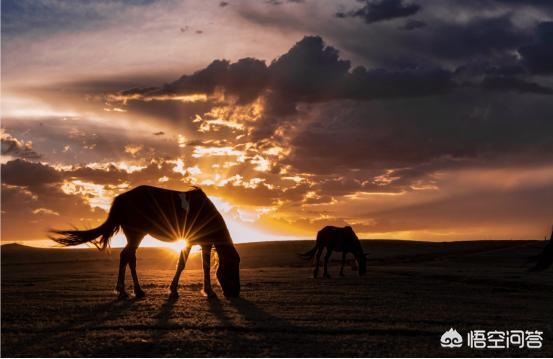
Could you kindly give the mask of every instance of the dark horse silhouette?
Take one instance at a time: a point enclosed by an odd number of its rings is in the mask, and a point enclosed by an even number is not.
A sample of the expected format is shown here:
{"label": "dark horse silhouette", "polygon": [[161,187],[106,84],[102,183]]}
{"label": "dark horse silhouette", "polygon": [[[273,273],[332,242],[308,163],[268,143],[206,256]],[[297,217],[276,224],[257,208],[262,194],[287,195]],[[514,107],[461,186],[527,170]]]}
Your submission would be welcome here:
{"label": "dark horse silhouette", "polygon": [[328,262],[333,251],[342,252],[342,259],[340,271],[340,276],[344,275],[343,271],[347,253],[351,252],[354,256],[358,265],[358,272],[361,276],[366,274],[366,255],[363,251],[361,244],[357,236],[350,225],[343,228],[331,226],[326,226],[317,233],[316,243],[314,249],[299,255],[302,257],[309,260],[316,256],[316,263],[313,275],[315,279],[318,275],[320,259],[323,250],[326,246],[326,251],[324,261],[324,270],[323,277],[330,277],[328,273]]}
{"label": "dark horse silhouette", "polygon": [[535,257],[532,258],[532,261],[534,261],[537,263],[529,271],[541,271],[546,269],[553,264],[553,227],[552,232],[549,240],[547,244],[541,253]]}
{"label": "dark horse silhouette", "polygon": [[180,253],[176,272],[170,287],[171,293],[177,295],[178,282],[187,260],[192,245],[200,245],[202,249],[204,280],[203,294],[210,296],[214,295],[210,280],[210,254],[213,246],[218,254],[219,263],[216,275],[225,296],[238,296],[240,291],[239,266],[240,258],[235,248],[223,218],[204,192],[197,187],[190,191],[182,192],[147,186],[139,186],[116,197],[111,206],[107,220],[97,228],[86,230],[52,230],[51,239],[65,246],[72,246],[90,242],[102,251],[108,247],[112,236],[121,228],[127,239],[127,244],[120,254],[119,274],[116,290],[122,298],[127,296],[124,283],[126,267],[128,263],[132,276],[135,295],[142,298],[145,294],[140,287],[136,271],[136,251],[145,235],[149,235],[162,241],[171,242],[186,238],[186,246]]}

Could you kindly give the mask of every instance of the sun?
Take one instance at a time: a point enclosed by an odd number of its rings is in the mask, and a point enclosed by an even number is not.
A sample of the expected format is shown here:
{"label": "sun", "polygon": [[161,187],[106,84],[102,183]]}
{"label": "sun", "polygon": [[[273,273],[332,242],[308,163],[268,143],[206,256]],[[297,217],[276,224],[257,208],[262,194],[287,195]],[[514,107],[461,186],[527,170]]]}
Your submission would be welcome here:
{"label": "sun", "polygon": [[[174,242],[165,242],[159,241],[151,237],[150,237],[153,241],[152,246],[157,247],[166,248],[174,252],[174,253],[178,254],[186,247],[187,243],[185,239],[180,239]],[[145,247],[147,246],[146,244]]]}
{"label": "sun", "polygon": [[[173,242],[166,242],[158,240],[151,236],[147,234],[142,241],[140,247],[154,247],[165,248],[178,255],[185,247],[187,243],[186,239],[182,238],[177,240]],[[125,236],[120,232],[113,237],[112,241],[111,246],[115,248],[118,247],[124,247],[127,243]],[[198,250],[195,245],[192,248],[192,253]]]}

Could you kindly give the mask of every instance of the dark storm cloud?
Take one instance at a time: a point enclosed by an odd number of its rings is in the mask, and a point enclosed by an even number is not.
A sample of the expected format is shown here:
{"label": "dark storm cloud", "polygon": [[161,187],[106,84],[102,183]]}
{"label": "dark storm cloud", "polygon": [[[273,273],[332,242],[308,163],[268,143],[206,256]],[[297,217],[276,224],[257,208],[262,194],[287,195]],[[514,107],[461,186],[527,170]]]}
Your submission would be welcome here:
{"label": "dark storm cloud", "polygon": [[514,25],[510,15],[486,18],[474,18],[465,23],[453,23],[445,22],[432,24],[432,31],[430,31],[423,36],[414,40],[414,46],[423,46],[419,49],[427,51],[431,54],[446,59],[465,59],[471,57],[485,57],[489,59],[498,54],[515,49],[522,44],[528,43],[531,39],[531,35],[528,31],[518,28]]}
{"label": "dark storm cloud", "polygon": [[[340,103],[330,103],[309,114],[318,119],[302,129],[290,144],[292,150],[285,163],[293,166],[297,171],[322,174],[340,173],[348,169],[383,169],[419,166],[432,161],[447,159],[464,160],[466,164],[483,158],[494,159],[505,158],[513,163],[536,162],[545,163],[552,160],[550,148],[553,144],[553,124],[550,119],[550,114],[553,109],[548,96],[497,93],[467,88],[442,97],[438,101],[433,98],[405,99],[390,101],[381,100],[364,104]],[[532,113],[527,112],[532,107]]]}
{"label": "dark storm cloud", "polygon": [[419,12],[422,8],[418,4],[412,3],[406,3],[402,0],[366,0],[365,5],[361,8],[347,13],[339,12],[335,15],[338,17],[361,17],[367,24],[399,18],[411,16]]}
{"label": "dark storm cloud", "polygon": [[424,21],[416,20],[407,20],[404,24],[404,25],[399,28],[403,30],[409,31],[422,28],[427,26],[427,25]]}
{"label": "dark storm cloud", "polygon": [[[347,168],[370,170],[359,175],[349,174],[355,181],[342,187],[340,194],[353,189],[369,191],[401,191],[436,170],[435,166],[444,168],[462,160],[476,161],[484,157],[500,157],[506,154],[534,153],[546,160],[553,141],[542,129],[551,127],[547,114],[551,109],[545,95],[552,95],[552,89],[526,78],[527,71],[515,56],[506,56],[465,64],[453,72],[430,66],[408,66],[397,69],[367,69],[361,66],[352,69],[349,61],[340,58],[338,50],[325,44],[319,36],[309,36],[296,43],[289,51],[273,60],[268,67],[260,60],[247,58],[234,63],[217,59],[204,69],[149,92],[176,94],[214,93],[218,88],[238,97],[242,104],[262,95],[265,100],[264,113],[252,129],[251,140],[256,141],[269,138],[286,140],[275,135],[277,128],[294,128],[300,119],[311,118],[290,140],[291,153],[283,162],[298,171],[319,175],[338,174]],[[460,27],[449,27],[453,33],[459,30],[458,41],[474,39],[478,32],[490,30],[492,34],[468,51],[486,48],[485,44],[499,38],[497,48],[515,47],[526,35],[507,40],[508,35],[516,31],[508,16],[470,22],[464,27],[477,26],[462,37]],[[387,169],[404,170],[393,185],[384,186],[369,179],[383,175]],[[318,177],[315,182],[328,183],[326,190],[337,185]],[[526,112],[527,105],[535,108],[531,117]],[[298,104],[309,105],[298,111]],[[415,169],[421,173],[413,177]],[[523,117],[528,119],[523,123],[519,120]],[[129,94],[141,91],[133,89]]]}
{"label": "dark storm cloud", "polygon": [[531,72],[539,74],[548,74],[553,73],[553,21],[543,22],[539,24],[536,30],[535,38],[533,43],[522,47],[518,50],[523,59],[522,61],[528,68]]}
{"label": "dark storm cloud", "polygon": [[518,78],[500,77],[486,77],[481,84],[482,88],[489,90],[504,91],[511,91],[521,93],[532,93],[545,95],[549,95],[553,94],[553,88],[548,87],[535,83],[523,80]]}
{"label": "dark storm cloud", "polygon": [[[160,88],[136,88],[120,92],[124,96],[170,94],[174,95],[202,93],[212,94],[221,87],[228,94],[236,96],[241,104],[249,102],[264,94],[268,98],[266,112],[281,115],[294,113],[296,104],[300,102],[318,102],[339,99],[369,100],[383,98],[422,96],[445,94],[455,87],[452,72],[424,64],[408,65],[393,70],[378,68],[369,70],[362,66],[352,69],[349,61],[340,58],[338,50],[330,46],[326,46],[319,36],[307,36],[296,44],[286,53],[272,61],[268,67],[263,61],[251,58],[244,58],[234,63],[224,60],[215,60],[205,68],[190,75],[184,75],[178,80],[167,84]],[[508,16],[472,20],[465,24],[440,24],[432,36],[420,40],[420,45],[429,48],[433,54],[446,58],[463,58],[478,54],[478,57],[493,54],[497,56],[507,50],[511,51],[521,44],[532,39],[529,35],[516,29]],[[511,55],[510,64],[502,62],[510,56],[505,55],[481,67],[463,65],[457,71],[458,75],[462,69],[479,70],[478,75],[494,75],[511,76],[523,72],[523,66]],[[505,79],[505,85],[511,82],[511,88],[527,92],[547,93],[547,89],[537,84],[533,86],[526,80]],[[165,104],[149,101],[146,105],[139,101],[130,100],[131,106],[153,107],[151,112],[167,111],[169,107]],[[547,38],[547,26],[543,25],[538,33],[537,49]],[[168,110],[182,119],[182,110]],[[493,82],[485,84],[495,88],[502,87]],[[184,108],[176,102],[173,107]],[[529,55],[532,50],[521,50]],[[194,104],[185,106],[203,106]],[[198,110],[191,110],[191,115]]]}
{"label": "dark storm cloud", "polygon": [[498,3],[507,5],[522,6],[532,6],[549,8],[553,8],[553,3],[549,0],[493,0]]}
{"label": "dark storm cloud", "polygon": [[454,86],[449,71],[428,67],[411,67],[395,71],[382,69],[367,70],[363,67],[357,67],[350,71],[351,66],[350,62],[339,58],[339,51],[331,46],[326,46],[319,36],[306,36],[292,47],[289,51],[276,59],[267,67],[263,61],[251,58],[245,58],[234,63],[224,60],[215,60],[205,68],[190,75],[184,75],[178,80],[158,88],[133,89],[120,92],[121,95],[131,96],[135,94],[146,95],[172,94],[172,95],[201,93],[212,94],[219,88],[223,88],[228,94],[237,96],[240,104],[250,102],[263,94],[267,94],[269,112],[281,114],[293,113],[297,102],[318,102],[336,99],[351,99],[368,100],[386,97],[398,97],[425,96],[446,93]]}
{"label": "dark storm cloud", "polygon": [[164,86],[161,90],[162,93],[179,93],[186,94],[202,92],[203,93],[212,94],[217,87],[224,87],[228,93],[239,96],[240,102],[249,102],[256,98],[265,86],[268,77],[267,68],[264,61],[251,58],[244,58],[232,64],[225,60],[215,60],[204,69],[198,71],[191,75],[184,75],[178,80]]}
{"label": "dark storm cloud", "polygon": [[270,77],[269,84],[270,88],[282,97],[294,102],[318,102],[336,99],[349,99],[366,100],[386,98],[437,95],[447,93],[454,85],[451,79],[451,74],[447,71],[434,68],[414,67],[397,70],[375,69],[368,70],[364,67],[360,66],[350,71],[350,62],[339,58],[338,50],[330,46],[326,46],[320,36],[306,37],[291,48],[288,52],[272,62],[269,68]]}

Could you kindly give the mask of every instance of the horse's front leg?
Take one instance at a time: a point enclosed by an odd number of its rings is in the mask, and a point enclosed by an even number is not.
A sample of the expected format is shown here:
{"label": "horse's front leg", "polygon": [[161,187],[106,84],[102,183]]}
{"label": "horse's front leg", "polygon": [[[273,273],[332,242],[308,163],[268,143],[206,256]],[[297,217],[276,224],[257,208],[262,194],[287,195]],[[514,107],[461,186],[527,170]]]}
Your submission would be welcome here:
{"label": "horse's front leg", "polygon": [[313,273],[313,278],[317,278],[319,272],[320,262],[320,258],[322,254],[323,250],[323,248],[322,246],[318,248],[317,251],[315,259],[315,267]]}
{"label": "horse's front leg", "polygon": [[171,293],[171,295],[175,296],[178,295],[178,284],[180,277],[181,274],[185,267],[191,248],[190,246],[186,246],[180,253],[176,271],[175,275],[173,279],[170,287]]}
{"label": "horse's front leg", "polygon": [[342,254],[342,258],[340,271],[339,274],[340,276],[344,276],[344,272],[343,272],[346,260],[347,251],[345,249]]}
{"label": "horse's front leg", "polygon": [[208,246],[202,246],[202,263],[204,276],[203,281],[203,289],[201,292],[203,296],[212,297],[216,296],[212,288],[211,283],[210,267],[211,261],[211,250],[212,246],[210,245]]}

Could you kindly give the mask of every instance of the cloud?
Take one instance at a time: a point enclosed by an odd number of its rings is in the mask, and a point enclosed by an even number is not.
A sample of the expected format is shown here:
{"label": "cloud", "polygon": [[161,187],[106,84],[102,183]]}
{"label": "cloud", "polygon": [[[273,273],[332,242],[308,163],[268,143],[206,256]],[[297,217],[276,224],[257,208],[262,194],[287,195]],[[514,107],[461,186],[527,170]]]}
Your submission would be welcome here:
{"label": "cloud", "polygon": [[448,59],[463,59],[474,56],[491,60],[495,55],[500,54],[506,51],[510,51],[529,41],[531,37],[527,32],[516,27],[511,18],[510,14],[493,17],[483,17],[485,18],[474,17],[465,22],[458,23],[452,22],[445,22],[432,24],[433,31],[430,32],[425,36],[415,40],[413,46],[422,46],[419,51],[428,51],[434,56],[438,56]]}
{"label": "cloud", "polygon": [[[349,61],[341,58],[338,50],[325,44],[319,36],[307,36],[267,66],[263,61],[247,58],[234,63],[217,59],[204,69],[147,92],[179,95],[204,93],[215,98],[211,104],[215,111],[199,115],[196,139],[187,142],[192,154],[205,152],[203,159],[225,150],[241,154],[243,163],[254,167],[253,159],[264,150],[251,144],[269,141],[288,150],[287,155],[269,161],[269,172],[289,171],[292,177],[298,173],[310,173],[310,187],[302,190],[316,193],[304,203],[326,203],[333,194],[341,196],[358,191],[388,194],[436,188],[434,173],[441,169],[488,160],[496,161],[510,155],[513,161],[527,161],[527,156],[536,156],[544,162],[548,159],[547,148],[552,142],[541,129],[550,125],[546,118],[550,106],[546,100],[526,96],[551,94],[551,89],[526,79],[524,71],[515,59],[511,64],[491,62],[468,64],[453,72],[436,67],[418,66],[391,69],[356,67],[352,69]],[[524,123],[518,121],[526,106],[533,106],[536,112]],[[503,104],[498,92],[506,92],[513,102]],[[251,110],[259,104],[253,100],[260,101],[260,112],[253,116]],[[228,141],[229,136],[241,137],[241,141]],[[205,183],[224,185],[222,179]],[[271,177],[266,183],[273,185],[279,181]],[[251,78],[234,75],[256,73]],[[238,102],[228,101],[225,96],[236,97]],[[532,134],[523,139],[518,135],[522,132]],[[227,179],[242,172],[226,173]],[[127,94],[141,92],[134,89]],[[512,24],[502,19],[501,24]],[[463,82],[465,77],[474,82]],[[225,93],[222,99],[216,94]]]}
{"label": "cloud", "polygon": [[[318,106],[308,113],[301,114],[306,123],[293,137],[289,145],[291,152],[283,162],[299,172],[320,174],[324,173],[351,176],[350,169],[367,170],[372,169],[381,170],[417,166],[440,159],[465,160],[465,165],[486,159],[493,162],[501,159],[512,162],[547,161],[552,159],[548,146],[553,145],[553,139],[549,134],[553,129],[548,113],[552,110],[549,96],[542,96],[485,92],[468,88],[461,89],[436,99],[432,97],[395,100],[380,100],[369,103],[334,102]],[[533,109],[532,114],[528,114],[529,107]]]}
{"label": "cloud", "polygon": [[32,145],[32,141],[25,142],[18,139],[7,133],[2,128],[1,135],[1,154],[5,156],[26,159],[40,159],[41,156],[33,150]]}
{"label": "cloud", "polygon": [[29,186],[33,187],[60,182],[62,178],[60,174],[52,167],[38,163],[29,162],[19,159],[17,159],[1,165],[2,171],[2,183],[19,186]]}
{"label": "cloud", "polygon": [[512,77],[486,77],[481,84],[482,88],[490,90],[501,91],[511,91],[521,93],[532,93],[546,95],[553,95],[553,88],[548,87],[535,83]]}
{"label": "cloud", "polygon": [[251,58],[245,58],[231,64],[225,60],[215,60],[204,69],[198,71],[191,75],[185,75],[176,81],[165,85],[155,93],[170,94],[193,94],[198,93],[213,94],[217,87],[223,87],[227,90],[229,94],[238,96],[241,102],[249,102],[259,95],[259,92],[265,87],[267,78],[267,67],[263,61]]}
{"label": "cloud", "polygon": [[66,227],[68,223],[83,226],[92,224],[97,225],[105,214],[103,211],[93,210],[82,196],[65,193],[61,188],[64,178],[63,173],[48,165],[16,159],[1,165],[2,179],[1,197],[2,203],[2,224],[1,228],[3,240],[43,239],[48,229],[54,227]]}
{"label": "cloud", "polygon": [[414,20],[410,19],[411,20],[408,20],[399,28],[403,30],[409,31],[422,28],[427,26],[427,24],[423,21],[418,20]]}
{"label": "cloud", "polygon": [[518,51],[522,57],[522,63],[532,72],[538,74],[548,74],[553,73],[553,21],[549,21],[547,22],[543,22],[538,25],[536,29],[535,39],[533,43],[519,48]]}
{"label": "cloud", "polygon": [[[156,127],[141,129],[138,123],[144,120],[134,118],[135,124],[132,131],[128,131],[130,124],[126,125],[124,121],[111,121],[107,124],[92,120],[85,117],[52,117],[48,116],[40,120],[23,118],[2,118],[3,125],[7,133],[13,134],[13,137],[23,137],[32,139],[32,150],[41,158],[34,158],[46,162],[68,165],[73,164],[113,162],[130,162],[135,163],[140,160],[146,163],[152,159],[176,156],[179,152],[176,135],[172,133],[171,135],[157,136],[152,135]],[[139,144],[143,145],[139,158],[135,157],[125,151],[125,146],[131,144]]]}
{"label": "cloud", "polygon": [[[548,223],[553,212],[544,205],[550,201],[553,194],[550,178],[553,172],[550,165],[534,167],[502,168],[487,167],[479,169],[459,169],[443,174],[440,183],[441,189],[440,194],[421,203],[411,202],[406,198],[401,206],[387,209],[375,208],[369,209],[359,215],[373,220],[367,231],[379,232],[409,230],[424,230],[434,238],[447,237],[453,230],[459,238],[476,239],[489,238],[490,233],[495,233],[491,238],[540,238],[543,224]],[[425,218],[433,218],[430,223]],[[467,186],[473,187],[469,191]]]}
{"label": "cloud", "polygon": [[365,5],[361,8],[348,13],[338,12],[336,17],[360,17],[368,24],[411,16],[419,12],[423,8],[415,3],[404,3],[403,0],[366,0]]}
{"label": "cloud", "polygon": [[238,104],[248,103],[261,96],[267,97],[267,113],[286,114],[294,113],[296,104],[302,102],[321,102],[336,99],[347,99],[368,100],[386,97],[404,97],[433,95],[447,93],[453,86],[448,71],[434,68],[414,67],[398,70],[373,69],[368,70],[360,66],[350,71],[351,66],[350,62],[339,57],[339,50],[325,44],[320,36],[306,36],[292,47],[288,52],[273,60],[268,67],[264,61],[251,58],[243,58],[234,63],[224,60],[216,60],[203,69],[158,88],[131,89],[122,91],[112,97],[138,101],[167,95],[176,99],[181,95],[205,94],[212,95],[220,88],[228,95],[238,97]]}
{"label": "cloud", "polygon": [[[42,1],[38,3],[31,0],[21,0],[19,1],[8,1],[2,2],[2,33],[6,36],[10,37],[14,35],[18,35],[30,33],[39,34],[50,34],[63,31],[69,29],[76,31],[82,30],[92,25],[96,25],[104,23],[112,19],[114,15],[130,7],[144,7],[153,3],[153,0],[130,1],[121,0],[113,1],[102,0],[93,2],[83,2],[76,4],[70,1]],[[63,26],[60,26],[60,19],[63,18]]]}

